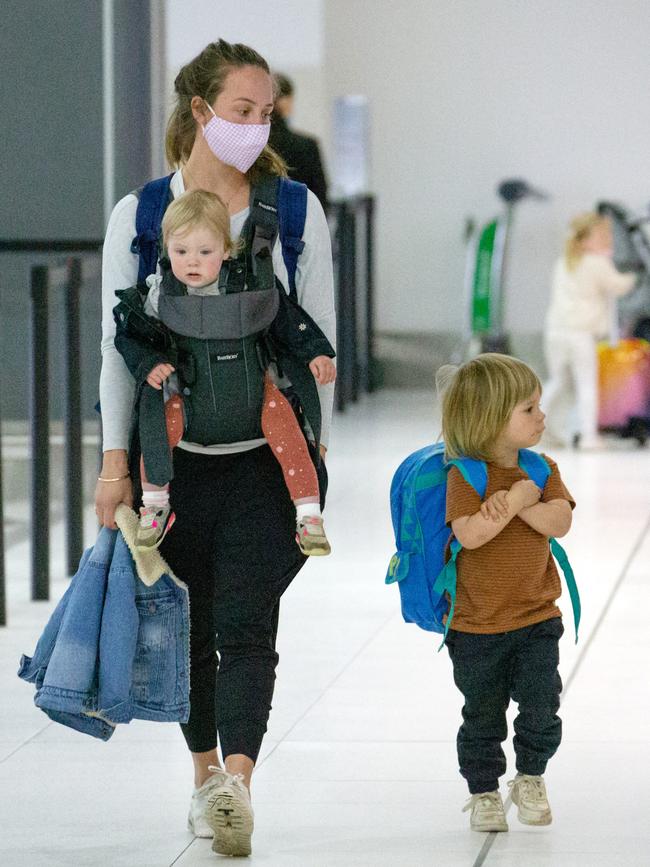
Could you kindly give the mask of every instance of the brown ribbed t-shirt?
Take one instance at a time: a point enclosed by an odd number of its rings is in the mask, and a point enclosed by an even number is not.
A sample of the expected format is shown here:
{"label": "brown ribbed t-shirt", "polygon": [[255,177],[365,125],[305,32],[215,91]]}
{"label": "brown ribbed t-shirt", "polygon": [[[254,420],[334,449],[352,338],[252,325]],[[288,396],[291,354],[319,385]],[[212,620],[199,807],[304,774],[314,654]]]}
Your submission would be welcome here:
{"label": "brown ribbed t-shirt", "polygon": [[[472,633],[491,634],[515,630],[562,614],[554,602],[561,594],[561,583],[554,560],[550,553],[549,540],[516,515],[497,536],[479,548],[460,550],[457,560],[457,587],[452,629]],[[477,492],[465,481],[457,467],[451,467],[447,484],[446,519],[448,525],[459,517],[475,515],[482,502]],[[486,499],[498,490],[508,490],[517,481],[528,477],[520,468],[503,468],[489,462]],[[540,502],[562,499],[567,500],[573,508],[576,504],[562,481],[556,463],[545,456],[551,469]]]}

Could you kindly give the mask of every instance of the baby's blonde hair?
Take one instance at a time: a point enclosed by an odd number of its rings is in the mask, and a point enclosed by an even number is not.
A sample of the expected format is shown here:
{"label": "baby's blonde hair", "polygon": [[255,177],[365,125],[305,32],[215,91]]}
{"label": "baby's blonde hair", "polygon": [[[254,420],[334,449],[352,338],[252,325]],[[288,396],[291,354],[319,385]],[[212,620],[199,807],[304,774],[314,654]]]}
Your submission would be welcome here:
{"label": "baby's blonde hair", "polygon": [[569,232],[565,244],[565,259],[568,270],[574,270],[578,264],[583,254],[582,244],[597,227],[610,224],[608,218],[596,212],[591,211],[580,214],[573,219],[569,226]]}
{"label": "baby's blonde hair", "polygon": [[225,251],[231,253],[235,248],[230,231],[230,216],[227,208],[219,196],[213,193],[200,189],[196,189],[183,194],[170,203],[164,215],[162,223],[163,242],[166,248],[170,235],[178,233],[182,235],[191,230],[198,227],[206,227],[218,238],[223,241]]}
{"label": "baby's blonde hair", "polygon": [[447,458],[467,457],[482,460],[490,460],[497,439],[507,424],[516,405],[530,397],[537,388],[541,392],[541,383],[534,371],[523,362],[510,356],[496,353],[484,353],[459,367],[448,382],[442,396],[442,430]]}

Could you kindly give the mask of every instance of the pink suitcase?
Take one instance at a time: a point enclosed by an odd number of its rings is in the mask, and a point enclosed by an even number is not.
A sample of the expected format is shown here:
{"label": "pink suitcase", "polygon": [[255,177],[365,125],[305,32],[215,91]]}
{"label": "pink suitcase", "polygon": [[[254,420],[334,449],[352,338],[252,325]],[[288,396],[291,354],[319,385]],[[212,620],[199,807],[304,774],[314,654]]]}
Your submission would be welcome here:
{"label": "pink suitcase", "polygon": [[599,426],[602,430],[617,431],[626,436],[635,436],[643,442],[648,435],[650,427],[650,343],[640,339],[625,339],[613,346],[607,343],[602,343],[598,345],[599,365]]}

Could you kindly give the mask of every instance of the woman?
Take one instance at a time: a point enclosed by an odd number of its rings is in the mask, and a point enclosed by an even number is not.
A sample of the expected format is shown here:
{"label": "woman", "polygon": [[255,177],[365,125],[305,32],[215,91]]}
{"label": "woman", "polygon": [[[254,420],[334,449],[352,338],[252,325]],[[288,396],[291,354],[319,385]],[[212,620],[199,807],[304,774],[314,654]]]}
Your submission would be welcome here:
{"label": "woman", "polygon": [[[160,549],[175,573],[189,585],[191,627],[190,718],[182,727],[194,763],[194,784],[188,826],[198,836],[214,836],[213,850],[228,855],[249,855],[253,821],[249,790],[251,777],[268,721],[278,656],[275,649],[280,597],[305,562],[294,538],[294,512],[278,464],[263,439],[203,447],[182,441],[174,451],[174,474],[170,494],[177,524]],[[173,197],[196,187],[218,194],[229,209],[233,239],[238,237],[246,220],[252,187],[265,176],[285,174],[283,162],[266,146],[274,94],[268,63],[250,47],[222,41],[208,45],[200,55],[182,68],[175,82],[177,103],[169,122],[166,145],[168,161],[178,168],[170,184]],[[132,485],[128,476],[127,443],[134,384],[113,343],[115,291],[132,285],[137,280],[138,258],[131,250],[138,198],[130,193],[115,206],[106,233],[103,268],[103,360],[100,387],[104,434],[104,458],[96,493],[96,511],[103,525],[114,528],[114,509],[121,502],[133,505]],[[318,200],[309,192],[302,252],[295,277],[298,300],[333,343],[335,334],[331,247],[326,219]],[[319,387],[322,412],[322,454],[327,443],[333,398],[332,385]],[[279,241],[273,251],[273,269],[286,289],[287,277]],[[218,739],[225,764],[221,769],[217,754]]]}

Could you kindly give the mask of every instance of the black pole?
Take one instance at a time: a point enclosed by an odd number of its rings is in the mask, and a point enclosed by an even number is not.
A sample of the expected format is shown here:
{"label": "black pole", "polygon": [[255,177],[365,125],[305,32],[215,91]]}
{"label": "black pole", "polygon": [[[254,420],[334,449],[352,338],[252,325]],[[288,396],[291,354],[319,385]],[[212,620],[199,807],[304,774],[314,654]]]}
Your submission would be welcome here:
{"label": "black pole", "polygon": [[367,196],[365,200],[366,212],[366,313],[365,336],[366,340],[365,353],[365,389],[368,393],[375,389],[374,372],[373,343],[374,327],[374,218],[375,214],[374,207],[374,196]]}
{"label": "black pole", "polygon": [[352,317],[354,280],[353,270],[354,259],[351,247],[353,238],[351,228],[353,217],[348,202],[345,200],[338,203],[337,242],[337,360],[337,377],[336,400],[338,410],[343,411],[352,397],[354,369],[354,322]]}
{"label": "black pole", "polygon": [[346,294],[346,305],[344,313],[345,320],[344,324],[348,331],[348,395],[350,400],[354,402],[358,401],[359,380],[358,344],[357,323],[357,265],[356,246],[357,242],[356,221],[356,204],[353,200],[345,209],[346,214],[345,251],[344,257],[347,263]]}
{"label": "black pole", "polygon": [[82,275],[81,259],[70,257],[67,261],[67,277],[65,285],[64,350],[65,365],[64,382],[65,407],[64,426],[65,458],[65,474],[64,497],[66,521],[66,546],[68,575],[75,575],[82,553],[83,537],[82,484],[82,435],[81,406],[79,300]]}
{"label": "black pole", "polygon": [[5,626],[7,622],[6,603],[5,567],[4,548],[4,530],[3,507],[2,467],[1,425],[1,417],[0,419],[0,626]]}
{"label": "black pole", "polygon": [[48,270],[46,266],[34,266],[31,270],[31,320],[30,343],[30,406],[31,440],[31,586],[32,600],[47,600],[49,596],[49,419],[48,386],[49,369],[48,358]]}

